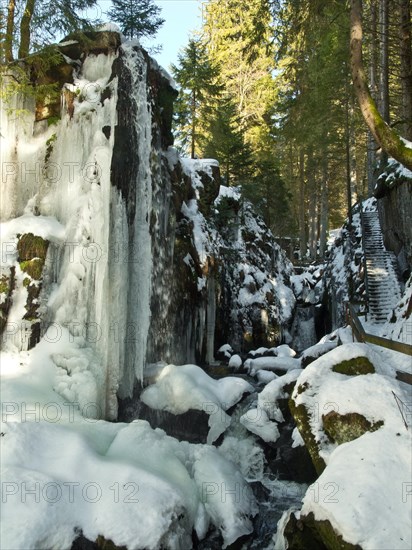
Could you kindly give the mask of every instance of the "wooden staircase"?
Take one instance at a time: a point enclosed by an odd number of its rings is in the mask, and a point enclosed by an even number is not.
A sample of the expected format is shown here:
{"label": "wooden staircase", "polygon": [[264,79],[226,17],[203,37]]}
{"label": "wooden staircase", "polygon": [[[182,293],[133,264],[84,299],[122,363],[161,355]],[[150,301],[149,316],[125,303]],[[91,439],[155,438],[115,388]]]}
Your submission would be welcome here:
{"label": "wooden staircase", "polygon": [[367,276],[368,280],[369,308],[369,313],[373,322],[380,324],[384,323],[399,300],[402,294],[398,274],[396,257],[394,253],[386,250],[383,241],[382,233],[379,218],[377,211],[365,211],[362,213],[363,221],[363,234]]}

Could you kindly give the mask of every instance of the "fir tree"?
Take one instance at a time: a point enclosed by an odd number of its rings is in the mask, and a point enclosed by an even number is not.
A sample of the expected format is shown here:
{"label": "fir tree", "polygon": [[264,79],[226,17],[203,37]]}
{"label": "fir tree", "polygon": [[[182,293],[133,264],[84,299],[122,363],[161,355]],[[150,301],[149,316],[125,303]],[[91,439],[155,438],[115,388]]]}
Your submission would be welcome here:
{"label": "fir tree", "polygon": [[200,39],[192,38],[188,44],[178,56],[178,66],[172,65],[172,73],[181,90],[177,103],[177,114],[178,138],[184,146],[188,146],[191,158],[195,158],[198,151],[200,132],[199,125],[201,114],[205,116],[210,109],[212,103],[219,94],[221,89],[217,82],[218,72],[214,65],[209,60],[205,46]]}
{"label": "fir tree", "polygon": [[153,0],[112,0],[113,7],[107,13],[110,19],[119,24],[123,33],[130,38],[136,38],[154,36],[165,21],[159,16],[161,9],[154,4]]}
{"label": "fir tree", "polygon": [[207,137],[203,148],[204,156],[214,158],[218,160],[220,164],[223,177],[225,181],[226,185],[243,183],[250,178],[251,164],[251,151],[245,142],[243,134],[238,125],[238,116],[236,107],[234,103],[230,98],[226,97],[221,99],[214,111],[207,128]]}

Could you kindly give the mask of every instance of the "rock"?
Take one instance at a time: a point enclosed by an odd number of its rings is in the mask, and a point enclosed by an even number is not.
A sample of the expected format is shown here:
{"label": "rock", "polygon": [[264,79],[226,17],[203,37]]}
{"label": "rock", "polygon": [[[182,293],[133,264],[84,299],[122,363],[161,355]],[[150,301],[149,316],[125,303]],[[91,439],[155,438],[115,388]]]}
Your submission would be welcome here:
{"label": "rock", "polygon": [[9,267],[9,275],[3,274],[0,278],[0,335],[2,334],[6,326],[9,311],[12,304],[12,293],[15,287],[16,282],[15,275],[15,266]]}
{"label": "rock", "polygon": [[209,416],[206,412],[198,410],[190,410],[180,415],[176,415],[169,412],[152,409],[135,398],[123,400],[119,402],[119,410],[118,421],[123,422],[130,422],[138,418],[148,421],[153,429],[157,428],[161,428],[170,436],[174,437],[180,441],[187,441],[191,443],[206,443],[209,430]]}
{"label": "rock", "polygon": [[76,31],[65,37],[57,46],[60,51],[66,56],[74,60],[79,60],[90,53],[96,55],[103,53],[107,54],[111,52],[117,51],[121,44],[120,33],[109,31]]}
{"label": "rock", "polygon": [[93,542],[88,539],[81,533],[75,540],[72,545],[71,550],[127,550],[126,546],[117,546],[110,540],[104,538],[101,534],[97,537],[96,541]]}
{"label": "rock", "polygon": [[305,445],[311,457],[314,466],[318,475],[322,473],[326,466],[325,462],[319,453],[320,449],[320,444],[316,440],[310,426],[310,417],[308,412],[304,405],[296,405],[292,397],[289,401],[289,406],[299,431],[305,443]]}
{"label": "rock", "polygon": [[302,354],[301,359],[301,364],[302,368],[306,368],[310,364],[321,356],[327,353],[336,347],[337,343],[335,342],[328,342],[323,344],[316,344],[316,345],[306,349]]}
{"label": "rock", "polygon": [[336,532],[328,520],[316,520],[312,512],[306,516],[301,515],[298,520],[292,512],[284,530],[284,536],[287,541],[289,550],[363,550],[360,546],[349,543],[343,539],[342,535]]}
{"label": "rock", "polygon": [[31,323],[29,338],[28,349],[32,349],[40,340],[41,336],[41,328],[39,310],[39,298],[42,288],[42,280],[45,261],[49,245],[49,241],[42,238],[31,233],[27,233],[20,237],[17,244],[18,258],[21,270],[29,276],[23,279],[23,284],[27,289],[27,298],[25,306],[26,312],[22,319]]}
{"label": "rock", "polygon": [[33,233],[28,233],[20,236],[17,244],[18,258],[19,262],[32,260],[36,258],[42,259],[43,261],[45,260],[49,244],[49,242],[41,237],[33,235]]}
{"label": "rock", "polygon": [[357,413],[350,413],[342,415],[335,411],[331,411],[327,414],[322,416],[323,423],[325,432],[332,441],[338,444],[346,443],[355,439],[361,436],[367,432],[373,432],[380,428],[383,424],[383,421],[379,421],[375,423],[371,423],[363,416]]}

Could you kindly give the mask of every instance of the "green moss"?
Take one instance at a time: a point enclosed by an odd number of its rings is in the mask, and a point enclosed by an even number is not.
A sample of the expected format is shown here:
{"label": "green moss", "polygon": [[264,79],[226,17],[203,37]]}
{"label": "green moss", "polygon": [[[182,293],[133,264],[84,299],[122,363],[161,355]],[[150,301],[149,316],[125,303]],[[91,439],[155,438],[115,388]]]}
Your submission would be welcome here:
{"label": "green moss", "polygon": [[365,357],[361,356],[352,359],[343,361],[340,363],[332,367],[333,371],[338,373],[350,376],[371,374],[375,373],[375,369],[372,363]]}
{"label": "green moss", "polygon": [[298,429],[305,443],[305,445],[308,450],[315,468],[318,475],[322,473],[326,466],[324,461],[319,454],[320,448],[319,444],[316,440],[311,430],[309,413],[308,412],[304,405],[296,405],[293,399],[289,399],[289,407]]}
{"label": "green moss", "polygon": [[23,262],[28,260],[32,260],[38,258],[44,261],[45,260],[49,244],[49,241],[46,240],[39,236],[36,236],[31,233],[26,233],[21,236],[17,244],[17,248],[19,257],[19,262]]}
{"label": "green moss", "polygon": [[55,125],[60,121],[60,117],[58,116],[52,116],[47,119],[48,128],[49,126]]}
{"label": "green moss", "polygon": [[51,154],[53,149],[54,143],[55,142],[57,138],[57,134],[54,134],[47,140],[46,145],[46,150],[45,161],[47,162],[50,157]]}
{"label": "green moss", "polygon": [[36,259],[28,260],[20,262],[20,267],[23,272],[27,273],[31,277],[36,280],[41,280],[44,263],[44,260],[39,258],[34,258]]}
{"label": "green moss", "polygon": [[305,516],[301,516],[298,520],[293,513],[285,527],[284,535],[288,543],[288,548],[295,550],[362,550],[361,546],[352,544],[344,540],[342,536],[335,531],[329,520],[316,520],[312,512]]}
{"label": "green moss", "polygon": [[96,545],[99,550],[127,550],[127,548],[123,546],[122,547],[116,546],[113,542],[113,541],[106,539],[101,535],[99,535],[96,541]]}
{"label": "green moss", "polygon": [[335,411],[331,411],[326,415],[322,416],[323,423],[325,432],[331,440],[333,442],[340,444],[346,443],[358,438],[368,432],[373,432],[380,428],[383,424],[383,420],[376,423],[371,423],[363,416],[357,413],[350,413],[343,415],[341,415]]}
{"label": "green moss", "polygon": [[3,275],[0,279],[0,293],[4,293],[8,294],[9,293],[10,283],[9,279],[7,276]]}
{"label": "green moss", "polygon": [[23,281],[23,286],[27,288],[30,284],[31,283],[31,279],[27,277],[25,277]]}

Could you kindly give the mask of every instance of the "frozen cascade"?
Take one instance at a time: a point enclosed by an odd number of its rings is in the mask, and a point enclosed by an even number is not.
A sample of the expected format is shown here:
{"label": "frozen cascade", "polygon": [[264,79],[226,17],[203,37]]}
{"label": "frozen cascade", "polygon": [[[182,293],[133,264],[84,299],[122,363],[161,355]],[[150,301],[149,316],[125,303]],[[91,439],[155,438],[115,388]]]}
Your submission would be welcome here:
{"label": "frozen cascade", "polygon": [[136,107],[136,118],[135,123],[138,137],[138,156],[139,162],[136,185],[134,232],[130,237],[131,254],[129,287],[133,290],[135,298],[130,305],[129,318],[131,322],[128,326],[128,337],[130,348],[127,353],[128,361],[128,368],[132,367],[137,379],[142,382],[146,358],[147,340],[150,326],[151,312],[150,306],[152,274],[152,250],[150,228],[150,220],[152,204],[152,189],[151,166],[150,160],[152,136],[151,127],[151,111],[148,103],[147,78],[147,64],[140,49],[135,48],[129,44],[125,44],[122,48],[125,54],[124,62],[132,77],[132,99]]}
{"label": "frozen cascade", "polygon": [[[260,249],[254,259],[261,267],[253,267],[259,292],[247,294],[240,280],[242,273],[235,270],[232,274],[235,285],[226,287],[230,296],[222,296],[222,278],[226,277],[219,256],[223,241],[212,220],[208,219],[219,191],[219,172],[215,161],[186,162],[172,147],[171,121],[175,91],[153,60],[134,42],[120,44],[79,55],[72,82],[63,86],[61,116],[57,123],[46,120],[35,121],[34,105],[24,105],[23,98],[15,98],[11,107],[20,110],[27,106],[27,114],[18,121],[2,112],[2,161],[8,164],[6,178],[2,178],[2,221],[6,221],[5,232],[17,248],[18,234],[29,231],[50,241],[42,279],[38,311],[42,335],[54,324],[62,345],[51,355],[60,379],[55,388],[69,401],[98,402],[102,418],[115,419],[118,413],[118,401],[133,397],[138,381],[143,379],[145,365],[160,361],[177,364],[214,362],[215,338],[225,329],[224,338],[241,339],[244,331],[252,328],[255,299],[259,310],[271,286],[263,274],[269,267],[269,256]],[[8,342],[17,349],[27,349],[21,343],[33,325],[21,322],[27,311],[27,292],[16,251],[9,264],[16,267],[17,283],[7,320],[20,323],[21,331]],[[247,233],[252,241],[270,238],[249,213],[250,223]],[[251,315],[246,328],[239,320],[238,291],[248,296],[245,312]],[[279,281],[287,266],[279,257]],[[236,239],[244,238],[236,221]],[[238,245],[234,235],[228,242],[229,247]],[[271,309],[276,317],[276,303]]]}

